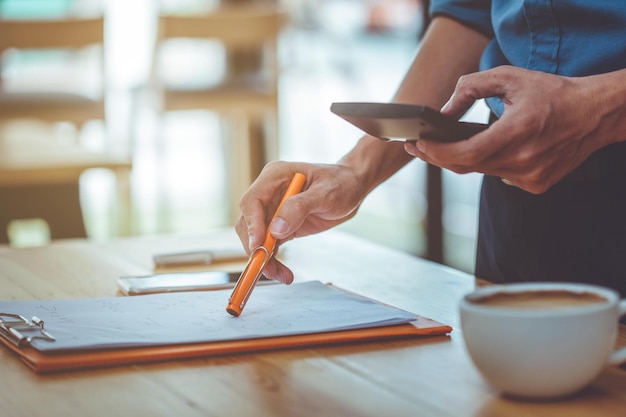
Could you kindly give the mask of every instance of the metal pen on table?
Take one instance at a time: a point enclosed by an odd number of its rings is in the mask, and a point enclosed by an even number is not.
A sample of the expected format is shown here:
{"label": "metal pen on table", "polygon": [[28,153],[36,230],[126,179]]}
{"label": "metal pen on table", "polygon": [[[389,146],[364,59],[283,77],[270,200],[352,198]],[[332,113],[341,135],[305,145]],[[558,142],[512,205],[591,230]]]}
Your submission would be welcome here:
{"label": "metal pen on table", "polygon": [[[266,234],[264,243],[252,251],[249,260],[234,289],[229,301],[226,311],[237,318],[242,312],[256,284],[261,276],[262,271],[267,263],[274,254],[276,244],[276,240],[271,234],[268,227]],[[302,189],[306,180],[306,176],[300,173],[296,173],[292,179],[275,212],[270,223],[273,221],[285,201],[290,197],[299,193]]]}

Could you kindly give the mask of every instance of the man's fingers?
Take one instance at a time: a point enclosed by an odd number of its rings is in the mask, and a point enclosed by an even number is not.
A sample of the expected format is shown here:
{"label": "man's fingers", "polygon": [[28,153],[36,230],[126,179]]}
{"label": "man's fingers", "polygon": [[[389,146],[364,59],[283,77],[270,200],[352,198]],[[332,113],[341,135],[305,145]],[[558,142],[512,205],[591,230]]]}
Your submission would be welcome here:
{"label": "man's fingers", "polygon": [[504,97],[507,86],[508,80],[511,76],[511,72],[516,71],[513,67],[504,66],[493,69],[465,75],[460,77],[453,93],[447,103],[442,107],[441,112],[445,114],[459,118],[478,100],[489,97]]}
{"label": "man's fingers", "polygon": [[268,278],[273,279],[287,285],[292,283],[294,279],[293,272],[283,264],[274,258],[272,258],[268,263],[264,269],[263,274]]}
{"label": "man's fingers", "polygon": [[297,229],[303,224],[306,219],[310,209],[310,202],[304,193],[300,193],[289,198],[285,201],[282,207],[270,225],[270,231],[275,238],[280,239],[286,239],[294,234]]}
{"label": "man's fingers", "polygon": [[242,200],[241,206],[242,216],[238,223],[238,233],[241,239],[245,235],[247,235],[248,241],[248,250],[251,250],[259,246],[263,243],[265,235],[265,214],[262,202],[256,199],[252,199],[248,200]]}

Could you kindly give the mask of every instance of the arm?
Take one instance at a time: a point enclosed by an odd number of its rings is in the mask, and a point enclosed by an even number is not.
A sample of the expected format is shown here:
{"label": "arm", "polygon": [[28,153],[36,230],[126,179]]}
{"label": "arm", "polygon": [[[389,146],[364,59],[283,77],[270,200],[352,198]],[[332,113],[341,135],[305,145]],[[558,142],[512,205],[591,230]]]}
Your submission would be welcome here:
{"label": "arm", "polygon": [[[434,108],[441,108],[453,91],[458,79],[463,75],[477,71],[480,57],[489,39],[480,33],[446,17],[439,17],[434,19],[423,40],[421,47],[394,98],[393,102],[427,105]],[[345,156],[339,163],[351,167],[364,187],[366,194],[396,172],[413,158],[405,152],[401,143],[386,143],[370,136],[364,136],[350,153]]]}
{"label": "arm", "polygon": [[[306,189],[286,201],[269,228],[279,243],[297,237],[320,232],[352,218],[363,200],[369,192],[401,168],[413,158],[405,152],[402,144],[382,142],[366,135],[358,143],[355,148],[334,165],[275,162],[268,164],[241,200],[242,216],[236,225],[237,233],[248,251],[260,245],[264,238],[268,217],[274,210],[282,193],[295,172],[302,172],[307,176]],[[448,18],[439,17],[434,19],[422,42],[419,52],[394,98],[396,102],[415,103],[438,107],[442,105],[452,92],[459,76],[477,70],[480,56],[488,41],[487,37]],[[263,269],[266,276],[289,284],[293,279],[293,275],[289,269],[274,259]]]}

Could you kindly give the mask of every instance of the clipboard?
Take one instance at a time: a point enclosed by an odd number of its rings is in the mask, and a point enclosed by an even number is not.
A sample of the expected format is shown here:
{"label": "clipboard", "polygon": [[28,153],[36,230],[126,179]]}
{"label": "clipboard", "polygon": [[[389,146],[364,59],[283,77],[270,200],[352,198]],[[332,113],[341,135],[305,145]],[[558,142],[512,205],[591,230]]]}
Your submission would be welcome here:
{"label": "clipboard", "polygon": [[339,116],[368,134],[384,141],[414,141],[418,139],[425,139],[445,143],[455,142],[468,139],[487,128],[488,124],[458,121],[454,118],[443,114],[427,106],[398,103],[352,102],[337,102],[331,104],[331,112]]}
{"label": "clipboard", "polygon": [[[200,304],[221,294],[227,297],[228,291],[176,293],[80,300],[53,300],[18,302],[0,302],[0,311],[11,305],[37,310],[38,315],[30,318],[21,311],[17,313],[0,312],[0,341],[36,373],[41,374],[174,360],[308,347],[404,339],[447,334],[453,331],[451,327],[430,319],[401,310],[349,292],[316,281],[285,286],[268,286],[260,288],[254,301],[289,296],[299,293],[308,295],[311,300],[302,310],[299,317],[290,318],[286,323],[297,323],[297,320],[310,321],[312,327],[289,332],[270,330],[264,332],[258,329],[248,332],[245,327],[251,323],[257,326],[274,306],[251,302],[246,315],[248,319],[229,317],[225,311],[220,313],[236,326],[241,326],[244,331],[221,339],[197,331],[191,338],[177,336],[167,343],[154,336],[154,328],[137,328],[135,336],[123,332],[116,343],[101,342],[113,340],[118,336],[106,323],[114,315],[104,315],[101,323],[93,323],[98,332],[106,336],[99,339],[74,337],[85,325],[77,319],[85,307],[95,308],[97,314],[117,302],[122,308],[139,304],[143,306],[163,306],[162,302],[187,303],[189,308],[197,310]],[[320,324],[328,321],[327,315],[345,315],[335,320],[337,327],[316,331],[317,322],[306,317],[320,315]],[[67,306],[79,308],[76,323],[59,313]],[[361,310],[366,316],[370,310],[375,312],[376,319],[358,320]],[[156,307],[144,315],[160,319],[156,309],[161,307]],[[42,311],[55,312],[42,319]],[[223,326],[219,333],[228,333],[228,326]],[[60,330],[59,323],[64,323],[68,328]],[[221,316],[214,322],[224,323]],[[306,310],[317,306],[318,310]],[[352,324],[352,316],[357,318]]]}

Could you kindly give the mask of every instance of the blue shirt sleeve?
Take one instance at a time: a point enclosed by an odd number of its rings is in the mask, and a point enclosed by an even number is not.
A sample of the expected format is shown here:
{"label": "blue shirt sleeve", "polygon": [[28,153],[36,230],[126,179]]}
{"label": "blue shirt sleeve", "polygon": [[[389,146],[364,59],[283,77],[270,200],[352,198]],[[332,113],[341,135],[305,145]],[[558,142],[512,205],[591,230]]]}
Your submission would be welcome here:
{"label": "blue shirt sleeve", "polygon": [[448,17],[457,21],[482,33],[490,38],[494,38],[494,32],[492,24],[490,11],[491,7],[491,0],[432,0],[429,12],[432,18],[442,15]]}

